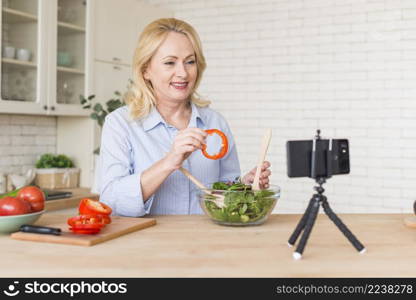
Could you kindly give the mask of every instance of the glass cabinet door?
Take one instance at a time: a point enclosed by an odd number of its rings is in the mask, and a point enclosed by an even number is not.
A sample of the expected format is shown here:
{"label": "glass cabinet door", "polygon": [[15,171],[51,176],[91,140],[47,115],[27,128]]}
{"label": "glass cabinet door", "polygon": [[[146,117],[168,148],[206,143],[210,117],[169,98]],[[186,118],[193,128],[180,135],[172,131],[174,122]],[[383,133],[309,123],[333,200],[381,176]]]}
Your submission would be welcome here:
{"label": "glass cabinet door", "polygon": [[1,78],[1,101],[37,102],[38,88],[38,80],[39,60],[40,54],[38,30],[39,24],[39,15],[38,11],[39,5],[38,0],[2,0],[2,37]]}
{"label": "glass cabinet door", "polygon": [[75,104],[80,105],[79,96],[84,95],[85,87],[85,78],[86,64],[85,60],[86,38],[86,0],[58,0],[57,11],[57,56],[56,61],[57,65],[56,72],[56,104]]}

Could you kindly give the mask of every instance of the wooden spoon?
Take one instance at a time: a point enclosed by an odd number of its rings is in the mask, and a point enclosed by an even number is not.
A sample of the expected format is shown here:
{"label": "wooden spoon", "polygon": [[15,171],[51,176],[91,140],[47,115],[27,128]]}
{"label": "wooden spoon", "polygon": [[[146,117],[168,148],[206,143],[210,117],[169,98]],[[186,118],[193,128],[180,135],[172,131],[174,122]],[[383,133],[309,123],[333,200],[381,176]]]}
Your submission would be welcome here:
{"label": "wooden spoon", "polygon": [[186,176],[198,187],[204,192],[215,197],[216,199],[209,200],[212,201],[220,208],[225,207],[224,200],[224,195],[214,194],[209,190],[197,179],[187,170],[182,167],[180,167],[179,170]]}
{"label": "wooden spoon", "polygon": [[265,134],[264,134],[260,150],[259,158],[257,163],[257,167],[252,187],[253,190],[260,190],[260,183],[259,185],[261,170],[270,142],[272,134],[272,130],[271,129],[267,129]]}

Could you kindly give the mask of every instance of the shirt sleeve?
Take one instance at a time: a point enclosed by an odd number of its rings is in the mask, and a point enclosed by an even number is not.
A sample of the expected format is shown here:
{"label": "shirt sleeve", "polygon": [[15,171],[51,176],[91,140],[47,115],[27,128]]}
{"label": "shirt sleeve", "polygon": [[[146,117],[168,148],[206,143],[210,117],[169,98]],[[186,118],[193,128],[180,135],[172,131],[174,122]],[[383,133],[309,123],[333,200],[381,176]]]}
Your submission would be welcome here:
{"label": "shirt sleeve", "polygon": [[228,140],[228,144],[229,148],[227,153],[224,158],[220,159],[220,176],[219,181],[233,181],[241,175],[240,165],[236,146],[233,135],[227,122],[225,119],[222,119],[222,122],[221,126]]}
{"label": "shirt sleeve", "polygon": [[126,121],[118,119],[117,117],[111,114],[106,117],[103,128],[100,152],[100,172],[99,181],[100,201],[110,206],[113,210],[113,215],[118,215],[132,217],[142,216],[149,213],[153,200],[154,194],[145,202],[143,200],[141,185],[141,172],[134,171],[132,156],[132,148],[128,136],[128,131]]}

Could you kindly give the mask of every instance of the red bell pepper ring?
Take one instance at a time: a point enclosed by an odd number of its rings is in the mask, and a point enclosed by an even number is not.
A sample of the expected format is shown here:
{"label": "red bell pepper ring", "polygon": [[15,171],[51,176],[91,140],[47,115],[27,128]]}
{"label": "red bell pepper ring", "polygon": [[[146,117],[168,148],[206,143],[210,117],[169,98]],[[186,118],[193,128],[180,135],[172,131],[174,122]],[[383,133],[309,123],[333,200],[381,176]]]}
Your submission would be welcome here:
{"label": "red bell pepper ring", "polygon": [[67,224],[72,227],[89,228],[100,228],[104,226],[106,224],[105,221],[101,215],[80,215],[69,218],[67,221]]}
{"label": "red bell pepper ring", "polygon": [[67,222],[70,227],[68,228],[75,233],[80,234],[95,234],[99,232],[106,224],[104,219],[102,215],[80,215],[69,218]]}
{"label": "red bell pepper ring", "polygon": [[102,222],[105,224],[110,224],[111,222],[111,217],[108,215],[98,215],[102,217]]}
{"label": "red bell pepper ring", "polygon": [[228,140],[225,134],[221,131],[217,129],[207,129],[209,130],[205,130],[205,131],[208,135],[217,134],[221,137],[222,141],[221,149],[220,150],[217,154],[211,155],[206,152],[206,148],[207,148],[206,144],[203,144],[202,148],[202,152],[204,156],[210,159],[216,160],[221,158],[225,156],[228,151]]}
{"label": "red bell pepper ring", "polygon": [[104,215],[110,215],[112,212],[112,208],[107,205],[101,202],[97,201],[88,198],[84,198],[80,201],[79,208],[79,212],[80,214],[91,215],[95,215],[99,214]]}
{"label": "red bell pepper ring", "polygon": [[79,208],[79,214],[82,215],[92,215],[101,216],[103,221],[106,225],[111,223],[111,219],[110,215],[112,211],[111,207],[101,202],[97,201],[88,198],[84,198],[80,201]]}
{"label": "red bell pepper ring", "polygon": [[83,229],[73,228],[71,227],[70,229],[73,233],[78,234],[95,234],[99,233],[101,229]]}

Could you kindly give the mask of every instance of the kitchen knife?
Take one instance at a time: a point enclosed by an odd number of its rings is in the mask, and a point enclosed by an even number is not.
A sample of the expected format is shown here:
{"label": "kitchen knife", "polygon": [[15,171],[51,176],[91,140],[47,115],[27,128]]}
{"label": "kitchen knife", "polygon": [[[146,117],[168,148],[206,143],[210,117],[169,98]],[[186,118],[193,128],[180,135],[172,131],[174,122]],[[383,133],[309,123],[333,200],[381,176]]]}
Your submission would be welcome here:
{"label": "kitchen knife", "polygon": [[42,226],[28,225],[23,225],[20,227],[20,231],[25,232],[42,234],[61,235],[61,229],[59,228],[46,227]]}

